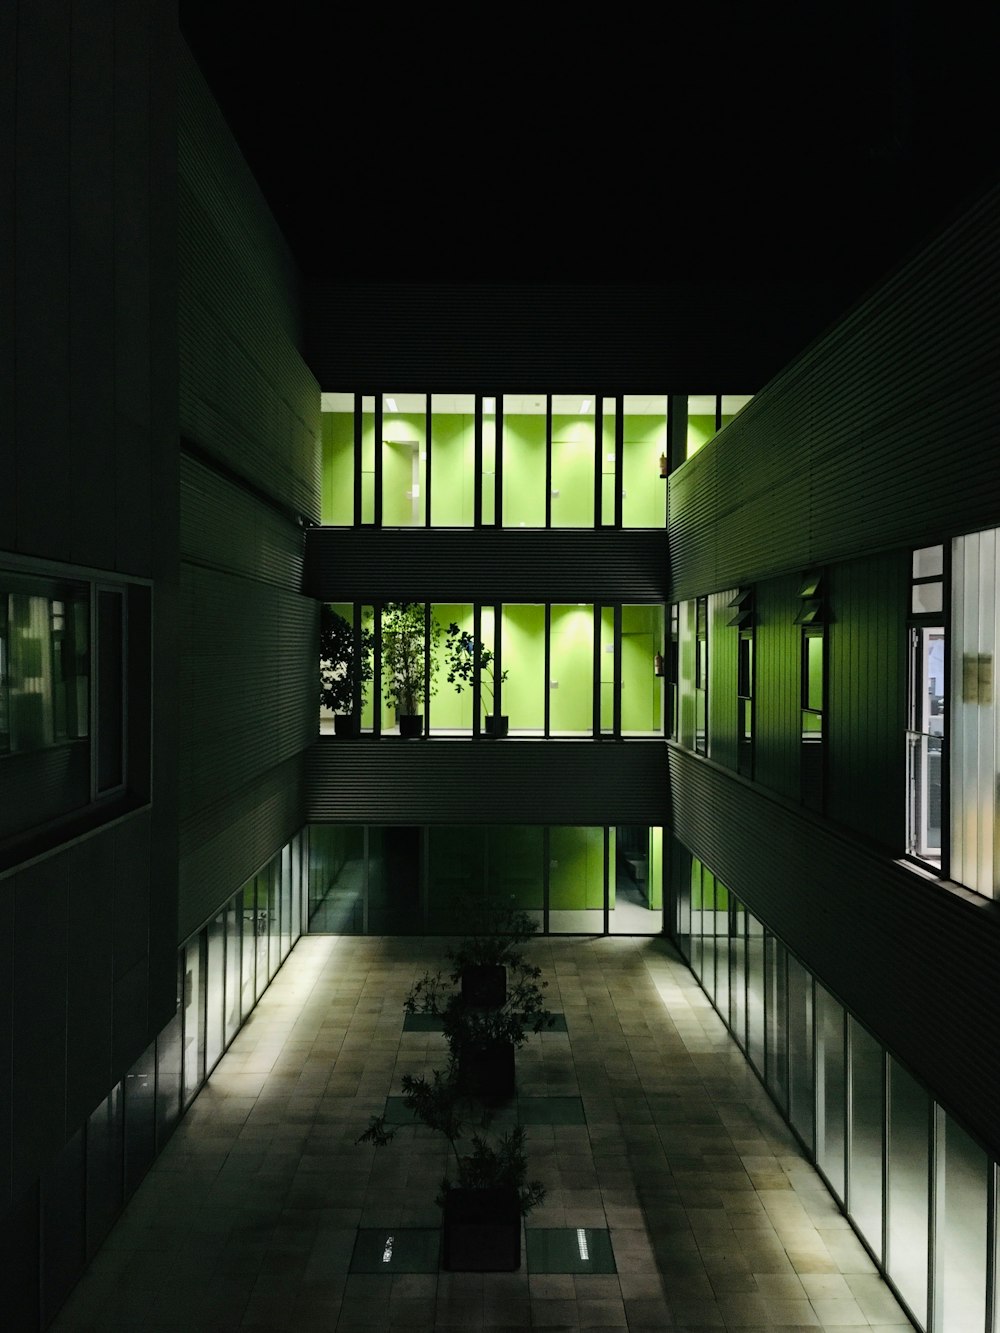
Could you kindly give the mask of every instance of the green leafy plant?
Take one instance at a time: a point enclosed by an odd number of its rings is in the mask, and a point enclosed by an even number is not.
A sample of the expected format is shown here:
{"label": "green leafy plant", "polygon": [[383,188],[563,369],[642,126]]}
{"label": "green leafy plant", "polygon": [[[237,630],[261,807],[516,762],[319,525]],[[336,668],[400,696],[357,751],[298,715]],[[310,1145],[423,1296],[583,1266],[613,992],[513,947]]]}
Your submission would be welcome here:
{"label": "green leafy plant", "polygon": [[[454,1162],[454,1179],[447,1172],[442,1179],[436,1202],[442,1207],[448,1191],[454,1188],[474,1189],[508,1187],[516,1191],[522,1216],[543,1201],[546,1191],[541,1181],[527,1181],[527,1159],[524,1128],[518,1125],[503,1133],[490,1132],[491,1115],[463,1093],[452,1060],[446,1072],[434,1071],[431,1077],[404,1075],[402,1081],[404,1105],[427,1127],[442,1134],[450,1145]],[[396,1128],[386,1128],[385,1114],[372,1117],[368,1127],[355,1141],[358,1145],[369,1143],[377,1147],[387,1146],[395,1136]]]}
{"label": "green leafy plant", "polygon": [[[447,682],[454,685],[457,694],[467,686],[472,687],[474,677],[476,650],[478,645],[480,672],[480,686],[482,693],[489,696],[489,704],[485,710],[491,713],[493,706],[495,682],[494,675],[495,654],[469,631],[461,629],[457,623],[453,622],[448,626],[445,653],[445,663],[448,671]],[[509,672],[505,669],[498,678],[501,684],[507,680]]]}
{"label": "green leafy plant", "polygon": [[371,682],[374,672],[372,657],[374,638],[370,631],[362,628],[359,643],[355,642],[353,625],[326,603],[322,603],[320,611],[320,704],[337,714],[353,713],[355,679],[360,681],[360,701],[363,706],[367,695],[367,685]]}
{"label": "green leafy plant", "polygon": [[[446,953],[452,968],[425,973],[412,987],[403,1004],[407,1012],[430,1014],[440,1018],[453,1058],[470,1048],[510,1042],[517,1050],[531,1033],[538,1033],[553,1025],[554,1018],[545,1007],[546,981],[541,980],[541,969],[528,961],[519,947],[537,931],[537,923],[524,912],[497,901],[487,901],[479,910],[479,928]],[[458,987],[467,969],[485,965],[503,965],[507,974],[506,1000],[494,1007],[479,1007],[466,1003]]]}
{"label": "green leafy plant", "polygon": [[430,650],[431,676],[430,694],[435,693],[434,676],[436,666],[433,650],[442,635],[442,627],[432,616],[430,622],[430,642],[425,639],[425,608],[423,603],[398,602],[385,604],[382,609],[381,631],[382,641],[382,687],[385,701],[401,715],[417,715],[425,696],[425,670]]}

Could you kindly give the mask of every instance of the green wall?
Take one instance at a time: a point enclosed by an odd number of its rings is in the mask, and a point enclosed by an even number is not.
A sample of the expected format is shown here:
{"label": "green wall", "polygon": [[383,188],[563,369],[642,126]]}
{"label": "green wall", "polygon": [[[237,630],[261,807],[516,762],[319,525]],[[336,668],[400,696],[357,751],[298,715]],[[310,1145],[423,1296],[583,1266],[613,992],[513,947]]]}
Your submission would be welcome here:
{"label": "green wall", "polygon": [[[550,861],[549,874],[550,910],[603,909],[604,895],[604,842],[603,829],[599,827],[551,827],[550,832]],[[610,863],[614,866],[615,844],[615,830],[611,829]],[[614,879],[612,875],[610,902],[614,905]]]}
{"label": "green wall", "polygon": [[546,419],[544,415],[512,415],[504,418],[503,431],[503,526],[545,527],[545,457]]}
{"label": "green wall", "polygon": [[589,606],[552,606],[551,611],[550,698],[550,728],[553,733],[581,731],[591,732],[593,724],[593,673],[592,658],[594,643],[593,608]]}
{"label": "green wall", "polygon": [[544,677],[544,633],[545,615],[543,606],[532,604],[515,604],[502,607],[502,660],[509,675],[502,688],[503,712],[509,716],[511,729],[543,731],[546,683]]}
{"label": "green wall", "polygon": [[688,460],[716,435],[714,415],[688,415],[686,456]]}

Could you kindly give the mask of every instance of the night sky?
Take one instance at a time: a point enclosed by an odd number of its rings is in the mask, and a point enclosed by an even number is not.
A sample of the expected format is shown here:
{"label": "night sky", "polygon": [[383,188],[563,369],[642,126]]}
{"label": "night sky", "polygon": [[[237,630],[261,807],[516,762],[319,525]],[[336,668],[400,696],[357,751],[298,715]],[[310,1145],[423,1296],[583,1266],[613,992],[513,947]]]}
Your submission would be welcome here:
{"label": "night sky", "polygon": [[622,281],[795,280],[857,295],[990,183],[997,170],[996,115],[987,6],[964,12],[961,24],[922,5],[876,0],[864,5],[700,3],[681,21],[675,6],[659,9],[662,35],[622,23],[605,29],[573,7],[464,9],[450,23],[425,6],[401,21],[384,11],[332,8],[319,24],[300,0],[261,11],[227,2],[192,0],[181,5],[182,28],[305,273],[368,280]]}

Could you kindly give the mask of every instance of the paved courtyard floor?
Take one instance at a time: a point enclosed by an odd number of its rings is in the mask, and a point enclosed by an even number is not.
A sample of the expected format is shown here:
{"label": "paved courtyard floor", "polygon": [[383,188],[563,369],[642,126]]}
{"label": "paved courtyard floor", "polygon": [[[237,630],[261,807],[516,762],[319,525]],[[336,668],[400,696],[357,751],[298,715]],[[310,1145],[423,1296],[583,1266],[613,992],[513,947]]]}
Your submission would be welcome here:
{"label": "paved courtyard floor", "polygon": [[445,1043],[439,1034],[403,1031],[402,1000],[415,977],[442,959],[446,940],[312,936],[300,940],[178,1128],[52,1327],[61,1332],[148,1330],[409,1330],[688,1330],[897,1330],[910,1324],[691,975],[668,943],[658,938],[537,938],[526,947],[549,981],[548,1006],[565,1015],[567,1031],[532,1036],[517,1058],[520,1095],[581,1097],[587,1124],[533,1125],[527,1130],[531,1174],[547,1186],[546,1200],[527,1218],[527,1228],[608,1229],[616,1273],[537,1273],[477,1274],[348,1272],[358,1228],[436,1227],[440,1220],[434,1197],[444,1162],[443,1146],[424,1128],[405,1126],[388,1148],[354,1147],[354,1140],[406,1074],[440,1066]]}

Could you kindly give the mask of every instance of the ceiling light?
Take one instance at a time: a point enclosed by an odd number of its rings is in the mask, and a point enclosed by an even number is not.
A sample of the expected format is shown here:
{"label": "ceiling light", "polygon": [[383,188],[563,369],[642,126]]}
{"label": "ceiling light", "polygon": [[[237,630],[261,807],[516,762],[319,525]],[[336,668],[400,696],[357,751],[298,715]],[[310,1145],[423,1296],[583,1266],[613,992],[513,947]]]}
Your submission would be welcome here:
{"label": "ceiling light", "polygon": [[581,414],[586,413],[589,411],[591,404],[591,399],[587,397],[583,402],[580,410]]}
{"label": "ceiling light", "polygon": [[483,402],[483,407],[484,413],[490,414],[495,412],[495,398],[485,398]]}
{"label": "ceiling light", "polygon": [[390,411],[395,413],[399,410],[393,397],[387,397],[386,402]]}

